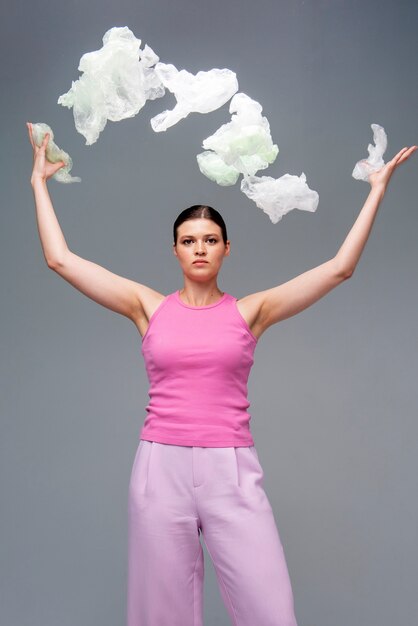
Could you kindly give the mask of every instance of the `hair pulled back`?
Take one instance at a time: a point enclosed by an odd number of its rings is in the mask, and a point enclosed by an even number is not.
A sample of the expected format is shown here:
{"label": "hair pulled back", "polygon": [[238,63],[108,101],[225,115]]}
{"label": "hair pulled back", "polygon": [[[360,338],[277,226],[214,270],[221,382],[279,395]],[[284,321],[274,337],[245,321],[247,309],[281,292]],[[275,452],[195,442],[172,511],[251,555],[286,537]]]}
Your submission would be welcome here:
{"label": "hair pulled back", "polygon": [[173,234],[174,244],[177,244],[177,229],[184,221],[201,218],[210,219],[220,226],[222,233],[222,237],[225,244],[227,243],[227,234],[226,225],[223,218],[219,212],[212,207],[205,205],[194,205],[183,210],[176,219],[173,226]]}

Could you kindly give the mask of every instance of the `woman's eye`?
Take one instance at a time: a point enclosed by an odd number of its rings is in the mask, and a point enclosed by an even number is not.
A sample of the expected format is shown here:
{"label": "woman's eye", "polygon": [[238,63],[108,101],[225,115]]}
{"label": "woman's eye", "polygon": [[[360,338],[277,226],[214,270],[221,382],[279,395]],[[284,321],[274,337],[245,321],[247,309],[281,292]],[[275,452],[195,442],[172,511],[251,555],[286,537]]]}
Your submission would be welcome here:
{"label": "woman's eye", "polygon": [[[214,242],[212,243],[217,243],[217,239],[215,238],[210,238],[206,241]],[[187,240],[183,240],[183,244],[187,244],[193,240],[190,239],[185,239]]]}

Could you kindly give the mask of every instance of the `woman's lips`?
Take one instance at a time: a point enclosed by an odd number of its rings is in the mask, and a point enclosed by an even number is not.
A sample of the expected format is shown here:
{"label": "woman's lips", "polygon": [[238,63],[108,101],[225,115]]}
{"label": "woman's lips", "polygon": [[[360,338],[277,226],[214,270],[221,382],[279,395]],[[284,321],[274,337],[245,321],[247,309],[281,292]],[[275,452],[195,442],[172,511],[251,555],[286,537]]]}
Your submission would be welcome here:
{"label": "woman's lips", "polygon": [[206,264],[208,262],[206,261],[196,261],[192,263],[194,264],[198,264],[198,265],[202,264]]}

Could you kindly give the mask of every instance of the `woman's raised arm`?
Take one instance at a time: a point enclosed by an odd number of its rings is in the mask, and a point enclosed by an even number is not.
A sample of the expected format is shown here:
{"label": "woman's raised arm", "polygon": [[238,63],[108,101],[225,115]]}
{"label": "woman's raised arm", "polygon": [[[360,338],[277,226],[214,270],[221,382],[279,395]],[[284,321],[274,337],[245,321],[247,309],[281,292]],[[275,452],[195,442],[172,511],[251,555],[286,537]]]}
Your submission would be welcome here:
{"label": "woman's raised arm", "polygon": [[242,310],[246,310],[247,319],[253,320],[252,325],[259,336],[271,325],[296,314],[307,308],[353,274],[369,236],[380,203],[383,197],[391,176],[398,165],[407,160],[418,147],[413,146],[409,148],[405,147],[378,171],[370,174],[369,179],[371,190],[355,222],[335,257],[318,266],[311,269],[282,284],[267,290],[251,294],[241,300]]}
{"label": "woman's raised arm", "polygon": [[37,222],[42,248],[47,265],[85,295],[104,306],[131,319],[136,323],[146,316],[143,307],[143,299],[147,302],[146,309],[153,305],[152,299],[158,301],[160,295],[144,285],[120,276],[111,272],[99,265],[74,254],[68,247],[54,210],[47,187],[47,180],[65,164],[63,162],[54,164],[48,162],[44,155],[49,138],[47,133],[41,146],[37,147],[33,142],[31,124],[27,123],[30,141],[33,148],[34,163],[31,178],[31,183],[35,201]]}

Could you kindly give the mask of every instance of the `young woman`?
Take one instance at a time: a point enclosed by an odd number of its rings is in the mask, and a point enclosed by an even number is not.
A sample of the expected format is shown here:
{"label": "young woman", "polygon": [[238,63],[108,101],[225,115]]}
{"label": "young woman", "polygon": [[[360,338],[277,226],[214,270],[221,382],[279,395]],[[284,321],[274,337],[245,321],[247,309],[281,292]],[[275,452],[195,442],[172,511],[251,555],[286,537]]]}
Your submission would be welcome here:
{"label": "young woman", "polygon": [[250,430],[247,394],[247,383],[257,342],[268,327],[307,308],[353,274],[372,227],[378,208],[394,170],[418,148],[404,148],[380,170],[370,175],[371,191],[350,232],[335,257],[281,285],[237,299],[219,289],[217,281],[224,257],[231,253],[224,220],[214,208],[197,205],[183,211],[173,223],[173,250],[183,273],[183,289],[164,295],[145,285],[117,275],[77,255],[68,248],[49,197],[46,182],[63,164],[50,164],[45,158],[48,134],[39,148],[33,144],[30,122],[27,126],[35,158],[31,178],[40,238],[47,265],[88,297],[133,321],[142,337],[142,351],[150,384],[149,403],[131,473],[129,489],[129,532],[127,614],[127,626],[203,626],[203,551],[198,534],[202,534],[217,575],[221,595],[234,626],[297,626],[290,577],[273,512],[263,486],[264,476]]}

